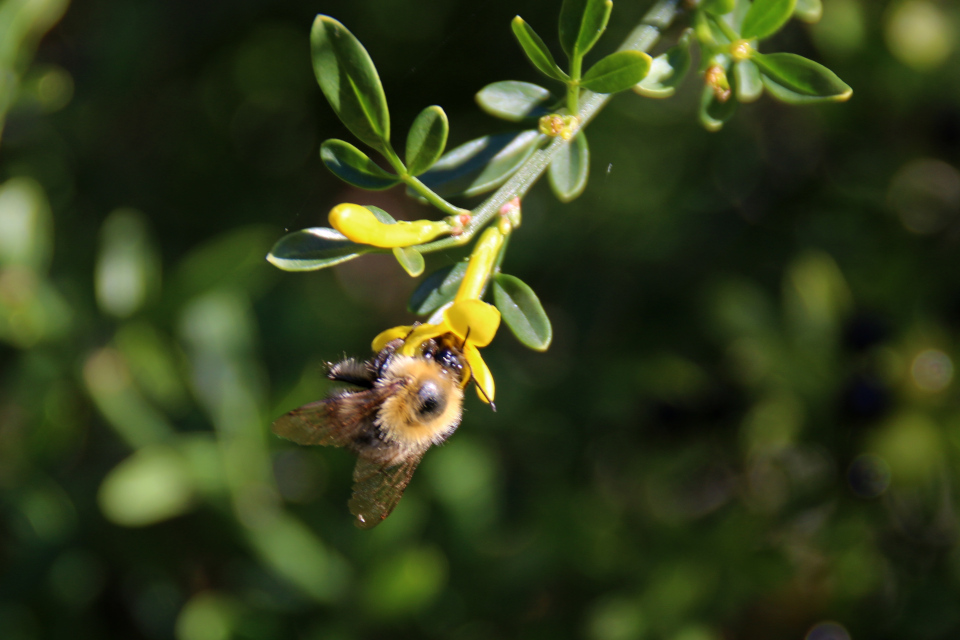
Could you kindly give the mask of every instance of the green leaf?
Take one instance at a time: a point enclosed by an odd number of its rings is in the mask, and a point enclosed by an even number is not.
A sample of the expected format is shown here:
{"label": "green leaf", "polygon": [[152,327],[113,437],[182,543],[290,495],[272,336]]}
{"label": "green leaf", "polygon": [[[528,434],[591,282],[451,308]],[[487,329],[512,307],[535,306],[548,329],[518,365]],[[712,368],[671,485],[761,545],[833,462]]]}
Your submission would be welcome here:
{"label": "green leaf", "polygon": [[735,111],[737,103],[732,94],[724,103],[718,100],[712,88],[708,86],[704,86],[701,101],[699,115],[700,121],[707,130],[713,132],[720,130],[725,122],[730,119]]}
{"label": "green leaf", "polygon": [[582,193],[587,183],[589,171],[589,150],[584,133],[582,131],[576,135],[572,141],[561,149],[551,162],[548,173],[551,188],[559,200],[564,203],[572,201]]}
{"label": "green leaf", "polygon": [[389,139],[390,133],[389,114],[385,95],[375,67],[369,55],[360,42],[341,23],[325,15],[317,15],[311,31],[311,48],[314,71],[321,89],[337,116],[358,139],[379,150]]}
{"label": "green leaf", "polygon": [[440,269],[424,279],[411,296],[408,305],[408,311],[423,316],[431,314],[441,307],[454,299],[460,284],[467,270],[468,261],[461,261],[454,265]]}
{"label": "green leaf", "polygon": [[504,321],[521,343],[534,350],[543,351],[548,348],[552,340],[552,326],[538,298],[531,288],[516,277],[500,273],[493,278],[493,293],[495,305],[499,310]]}
{"label": "green leaf", "polygon": [[412,277],[418,277],[423,273],[425,266],[425,262],[421,253],[412,247],[397,247],[393,249],[393,254],[405,271]]}
{"label": "green leaf", "polygon": [[717,16],[721,16],[726,14],[732,12],[735,6],[736,0],[703,0],[700,6],[703,10]]}
{"label": "green leaf", "polygon": [[388,212],[374,205],[361,205],[371,212],[376,217],[379,222],[386,224],[396,224],[396,219],[391,216]]}
{"label": "green leaf", "polygon": [[510,133],[482,137],[463,144],[448,152],[426,172],[419,179],[432,190],[443,197],[459,195],[472,196],[492,190],[507,180],[536,149],[541,136],[538,132],[533,130],[516,133]]}
{"label": "green leaf", "polygon": [[441,156],[446,146],[449,128],[447,116],[441,107],[434,105],[423,110],[414,121],[407,138],[406,149],[406,162],[408,172],[412,175],[419,175],[431,167]]}
{"label": "green leaf", "polygon": [[613,6],[612,0],[564,0],[561,9],[559,21],[559,35],[561,45],[570,59],[583,56],[593,47],[606,28]]}
{"label": "green leaf", "polygon": [[551,112],[540,106],[551,99],[551,93],[547,89],[531,83],[516,81],[500,81],[486,86],[476,94],[476,100],[481,109],[493,116],[510,121],[518,122],[528,118],[538,118]]}
{"label": "green leaf", "polygon": [[817,23],[822,17],[823,8],[821,0],[797,0],[796,6],[794,11],[794,15],[801,20],[808,23]]}
{"label": "green leaf", "polygon": [[738,101],[742,103],[747,103],[752,102],[759,98],[763,90],[763,84],[759,70],[756,64],[750,59],[736,61],[733,69],[736,85],[736,93]]}
{"label": "green leaf", "polygon": [[822,102],[840,102],[849,99],[852,94],[852,89],[830,70],[816,62],[792,53],[783,53],[761,54],[757,53],[752,58],[760,68],[764,85],[773,97],[790,104],[806,104]]}
{"label": "green leaf", "polygon": [[742,23],[740,34],[742,38],[749,40],[766,38],[777,32],[789,19],[794,11],[797,0],[754,0]]}
{"label": "green leaf", "polygon": [[511,26],[516,38],[529,59],[537,69],[549,77],[562,82],[568,81],[569,77],[556,63],[551,53],[543,41],[530,26],[517,15],[513,20]]}
{"label": "green leaf", "polygon": [[280,238],[267,256],[268,262],[285,271],[312,271],[336,265],[353,259],[363,254],[376,250],[374,247],[353,243],[334,229],[323,227],[315,227],[292,232]]}
{"label": "green leaf", "polygon": [[399,184],[400,179],[376,165],[369,157],[356,147],[344,141],[336,139],[328,139],[321,146],[320,155],[323,163],[331,172],[342,180],[352,185],[368,190],[384,190]]}
{"label": "green leaf", "polygon": [[603,58],[587,71],[581,81],[581,86],[591,91],[599,93],[614,93],[628,89],[640,82],[648,74],[652,61],[651,57],[644,52],[628,50],[616,52]]}
{"label": "green leaf", "polygon": [[691,65],[690,45],[693,34],[692,30],[688,28],[680,38],[677,44],[659,56],[653,59],[649,71],[644,79],[633,87],[634,92],[647,97],[656,98],[664,98],[672,96],[686,75]]}

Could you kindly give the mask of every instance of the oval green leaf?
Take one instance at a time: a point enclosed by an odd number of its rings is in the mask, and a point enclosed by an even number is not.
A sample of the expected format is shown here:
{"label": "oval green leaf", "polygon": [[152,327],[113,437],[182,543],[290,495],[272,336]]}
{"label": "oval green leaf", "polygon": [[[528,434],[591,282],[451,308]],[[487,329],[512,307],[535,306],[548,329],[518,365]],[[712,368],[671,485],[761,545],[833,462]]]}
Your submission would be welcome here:
{"label": "oval green leaf", "polygon": [[460,284],[467,270],[468,261],[461,261],[454,265],[449,266],[436,271],[423,280],[411,296],[408,305],[408,311],[423,316],[431,314],[441,307],[454,299]]}
{"label": "oval green leaf", "polygon": [[652,61],[651,57],[644,52],[628,50],[616,52],[603,58],[587,71],[581,81],[581,86],[597,93],[614,93],[628,89],[642,81],[649,71]]}
{"label": "oval green leaf", "polygon": [[446,146],[449,129],[447,116],[441,107],[434,105],[423,110],[414,121],[407,138],[406,149],[406,162],[408,172],[412,175],[419,175],[431,167],[441,156]]}
{"label": "oval green leaf", "polygon": [[543,351],[548,348],[552,340],[552,326],[539,300],[531,288],[516,277],[501,273],[495,276],[493,282],[493,293],[495,305],[499,310],[504,321],[521,343],[534,350]]}
{"label": "oval green leaf", "polygon": [[749,40],[766,38],[774,34],[787,22],[794,12],[797,0],[754,0],[743,21],[740,33],[742,38]]}
{"label": "oval green leaf", "polygon": [[412,247],[397,247],[393,249],[393,254],[403,269],[412,277],[417,277],[421,275],[425,268],[425,262],[421,253]]}
{"label": "oval green leaf", "polygon": [[569,78],[565,72],[560,68],[544,42],[528,24],[524,22],[520,16],[516,16],[513,20],[511,25],[515,36],[528,58],[539,71],[549,77],[565,83]]}
{"label": "oval green leaf", "polygon": [[593,47],[606,28],[613,6],[612,0],[564,0],[561,9],[559,21],[559,35],[561,45],[570,59],[583,56]]}
{"label": "oval green leaf", "polygon": [[652,60],[651,67],[644,79],[633,87],[634,92],[647,97],[656,98],[664,98],[672,96],[685,77],[691,65],[690,45],[694,31],[688,28],[680,38],[677,44]]}
{"label": "oval green leaf", "polygon": [[538,118],[549,113],[547,109],[541,106],[552,98],[550,91],[535,84],[518,81],[500,81],[486,86],[476,94],[476,102],[488,114],[509,121],[518,122],[528,118]]}
{"label": "oval green leaf", "polygon": [[752,60],[747,59],[737,61],[733,68],[736,85],[736,92],[737,100],[742,103],[747,103],[752,102],[759,98],[763,90],[763,84],[759,70],[756,64]]}
{"label": "oval green leaf", "polygon": [[725,122],[731,118],[736,109],[737,100],[732,96],[724,102],[718,100],[712,88],[708,86],[704,86],[700,104],[699,117],[701,123],[707,130],[712,132],[719,131]]}
{"label": "oval green leaf", "polygon": [[353,243],[334,229],[323,227],[305,229],[290,233],[280,238],[267,256],[268,262],[285,271],[312,271],[336,265],[353,259],[362,254],[377,250],[373,247]]}
{"label": "oval green leaf", "polygon": [[368,190],[384,190],[399,184],[400,179],[377,165],[365,154],[354,146],[344,141],[336,139],[328,139],[321,146],[320,155],[323,163],[331,172],[342,180],[352,185]]}
{"label": "oval green leaf", "polygon": [[589,151],[586,138],[582,131],[576,135],[572,141],[561,149],[553,159],[549,167],[548,174],[550,185],[554,193],[561,202],[569,202],[577,198],[583,191],[587,183],[589,172]]}
{"label": "oval green leaf", "polygon": [[337,116],[358,139],[379,150],[389,139],[390,133],[389,114],[385,95],[376,69],[368,53],[359,41],[341,23],[325,15],[317,15],[311,31],[311,50],[314,71],[321,89]]}
{"label": "oval green leaf", "polygon": [[507,180],[536,149],[538,140],[542,137],[537,131],[518,132],[478,138],[457,147],[446,154],[426,172],[420,176],[420,180],[431,189],[443,197],[477,195],[494,189]]}
{"label": "oval green leaf", "polygon": [[821,0],[797,0],[796,6],[794,11],[794,15],[801,20],[808,23],[817,23],[822,17],[823,8]]}
{"label": "oval green leaf", "polygon": [[759,67],[764,85],[774,98],[790,104],[806,104],[822,102],[840,102],[849,99],[853,90],[829,69],[811,60],[792,53],[773,53],[771,54],[755,54],[752,58]]}

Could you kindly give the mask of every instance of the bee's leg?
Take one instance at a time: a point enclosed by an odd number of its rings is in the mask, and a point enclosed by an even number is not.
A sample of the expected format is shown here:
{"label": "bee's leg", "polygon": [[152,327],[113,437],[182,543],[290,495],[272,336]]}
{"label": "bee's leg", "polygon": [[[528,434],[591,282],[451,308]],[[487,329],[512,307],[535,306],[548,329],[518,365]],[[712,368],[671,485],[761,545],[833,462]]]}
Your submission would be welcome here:
{"label": "bee's leg", "polygon": [[329,379],[354,385],[365,388],[373,388],[375,379],[366,362],[360,362],[352,358],[348,358],[330,366],[327,375]]}

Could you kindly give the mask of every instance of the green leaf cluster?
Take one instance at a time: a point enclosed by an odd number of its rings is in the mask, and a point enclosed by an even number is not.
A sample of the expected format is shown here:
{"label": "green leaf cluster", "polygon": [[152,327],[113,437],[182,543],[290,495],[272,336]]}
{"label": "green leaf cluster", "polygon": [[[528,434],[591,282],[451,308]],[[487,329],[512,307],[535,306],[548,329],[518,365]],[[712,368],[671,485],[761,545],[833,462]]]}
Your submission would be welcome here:
{"label": "green leaf cluster", "polygon": [[[702,124],[709,130],[718,130],[735,112],[736,103],[747,103],[758,99],[765,89],[775,99],[794,105],[846,101],[853,92],[835,73],[818,63],[792,53],[760,53],[757,49],[758,42],[770,38],[781,30],[793,16],[810,23],[817,21],[822,13],[821,0],[704,0],[695,12],[693,33],[701,49],[701,72],[706,74],[699,115]],[[668,56],[657,60],[655,77],[674,78],[686,62],[680,57],[676,65],[670,64]],[[646,87],[641,85],[634,89],[639,93],[653,97],[666,97],[670,91],[658,91],[660,86]]]}

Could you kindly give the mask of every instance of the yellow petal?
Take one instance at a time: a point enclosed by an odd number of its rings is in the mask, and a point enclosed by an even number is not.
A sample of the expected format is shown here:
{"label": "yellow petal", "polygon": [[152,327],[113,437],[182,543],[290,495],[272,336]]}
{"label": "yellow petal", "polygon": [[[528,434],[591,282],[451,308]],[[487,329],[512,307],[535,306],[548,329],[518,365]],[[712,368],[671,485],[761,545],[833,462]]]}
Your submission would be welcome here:
{"label": "yellow petal", "polygon": [[377,335],[374,339],[372,345],[373,352],[379,352],[391,341],[400,338],[404,338],[410,333],[413,328],[412,326],[398,326],[386,330]]}
{"label": "yellow petal", "polygon": [[456,302],[444,311],[444,324],[448,325],[450,330],[462,339],[469,338],[469,343],[476,346],[481,347],[488,345],[494,337],[499,326],[500,320],[500,313],[494,306],[479,300],[472,299]]}
{"label": "yellow petal", "polygon": [[453,226],[445,220],[438,221],[422,220],[413,222],[399,221],[392,224],[383,223],[366,207],[350,203],[344,203],[333,208],[327,217],[332,227],[354,242],[384,248],[406,247],[424,243],[453,230]]}
{"label": "yellow petal", "polygon": [[478,395],[484,402],[493,403],[495,394],[495,385],[493,377],[489,369],[483,360],[478,349],[470,343],[464,347],[464,356],[469,366],[472,376],[475,381],[478,388]]}
{"label": "yellow petal", "polygon": [[403,355],[413,356],[417,355],[421,346],[425,341],[442,335],[449,332],[449,328],[443,324],[437,325],[427,323],[414,327],[405,341],[399,352]]}

